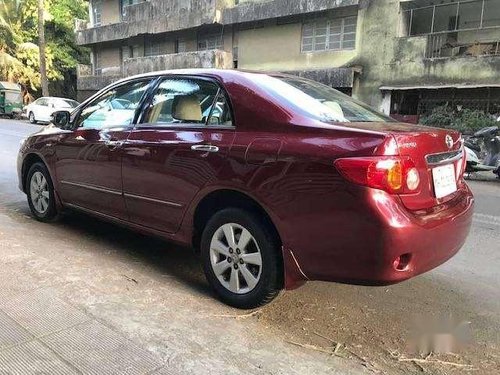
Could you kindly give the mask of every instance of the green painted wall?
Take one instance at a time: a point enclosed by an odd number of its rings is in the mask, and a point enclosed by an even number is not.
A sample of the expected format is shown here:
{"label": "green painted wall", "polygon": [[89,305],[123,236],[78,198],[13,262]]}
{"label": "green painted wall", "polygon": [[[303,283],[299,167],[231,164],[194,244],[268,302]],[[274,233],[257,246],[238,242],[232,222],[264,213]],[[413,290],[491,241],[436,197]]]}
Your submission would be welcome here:
{"label": "green painted wall", "polygon": [[[462,85],[491,85],[500,83],[500,56],[492,56],[474,57],[470,56],[433,59],[426,59],[427,36],[404,37],[403,17],[400,11],[400,0],[373,0],[365,3],[364,7],[360,6],[358,21],[362,26],[359,53],[356,62],[364,68],[359,81],[359,88],[355,91],[355,95],[362,100],[376,107],[380,106],[382,102],[381,86],[433,86],[457,84]],[[500,29],[492,29],[476,33],[478,40],[500,40]]]}

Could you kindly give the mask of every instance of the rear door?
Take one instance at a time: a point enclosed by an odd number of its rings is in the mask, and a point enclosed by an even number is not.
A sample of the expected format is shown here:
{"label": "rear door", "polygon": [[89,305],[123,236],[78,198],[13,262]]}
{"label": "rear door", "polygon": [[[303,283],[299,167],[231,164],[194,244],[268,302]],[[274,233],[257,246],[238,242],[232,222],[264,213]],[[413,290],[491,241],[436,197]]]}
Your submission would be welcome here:
{"label": "rear door", "polygon": [[122,192],[122,168],[123,146],[127,140],[151,80],[151,78],[129,82],[113,87],[85,105],[77,117],[72,131],[63,134],[56,146],[56,173],[59,183],[59,191],[61,198],[65,204],[75,206],[124,220],[128,219]]}
{"label": "rear door", "polygon": [[224,90],[214,81],[199,77],[171,76],[161,80],[152,95],[142,121],[133,130],[124,149],[123,170],[123,189],[130,220],[138,224],[162,231],[172,233],[177,231],[187,207],[199,190],[209,183],[216,183],[219,172],[225,162],[235,134],[231,113]]}

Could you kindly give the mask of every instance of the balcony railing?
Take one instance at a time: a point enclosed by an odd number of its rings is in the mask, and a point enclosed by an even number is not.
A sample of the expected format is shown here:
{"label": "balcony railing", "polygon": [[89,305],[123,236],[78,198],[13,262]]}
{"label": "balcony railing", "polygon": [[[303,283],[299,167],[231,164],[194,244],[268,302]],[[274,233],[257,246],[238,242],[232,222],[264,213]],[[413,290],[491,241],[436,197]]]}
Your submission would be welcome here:
{"label": "balcony railing", "polygon": [[74,26],[75,32],[81,31],[82,30],[86,30],[90,25],[90,23],[86,20],[75,18],[74,21]]}
{"label": "balcony railing", "polygon": [[476,31],[452,32],[446,33],[431,34],[427,36],[427,46],[425,54],[425,58],[440,58],[461,57],[500,56],[500,29],[496,29],[496,35],[491,36],[478,34]]}
{"label": "balcony railing", "polygon": [[134,58],[124,60],[122,66],[109,67],[98,69],[89,65],[81,65],[77,67],[78,90],[98,90],[110,83],[121,78],[154,71],[194,68],[207,68],[228,69],[233,67],[233,57],[232,53],[221,50],[208,50],[206,51],[197,51],[181,53]]}

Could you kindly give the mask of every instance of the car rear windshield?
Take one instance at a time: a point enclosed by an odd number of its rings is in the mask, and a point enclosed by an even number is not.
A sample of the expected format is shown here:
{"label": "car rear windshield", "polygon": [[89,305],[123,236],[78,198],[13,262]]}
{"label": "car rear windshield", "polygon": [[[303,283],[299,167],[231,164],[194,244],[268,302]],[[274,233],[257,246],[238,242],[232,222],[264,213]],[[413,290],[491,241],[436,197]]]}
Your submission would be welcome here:
{"label": "car rear windshield", "polygon": [[312,81],[305,79],[283,76],[277,76],[257,75],[256,81],[274,96],[279,97],[280,101],[285,101],[296,110],[308,116],[324,122],[392,122],[392,119],[378,112],[366,105],[328,86]]}

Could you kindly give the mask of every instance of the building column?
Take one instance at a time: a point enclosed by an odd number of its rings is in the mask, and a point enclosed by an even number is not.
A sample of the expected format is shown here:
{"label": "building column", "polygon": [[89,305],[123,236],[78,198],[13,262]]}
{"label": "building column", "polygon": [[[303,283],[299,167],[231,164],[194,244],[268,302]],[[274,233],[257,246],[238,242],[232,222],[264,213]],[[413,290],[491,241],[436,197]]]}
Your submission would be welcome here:
{"label": "building column", "polygon": [[390,115],[391,109],[391,103],[392,91],[386,90],[388,91],[383,91],[382,96],[382,101],[380,105],[379,110],[383,113],[387,115]]}

